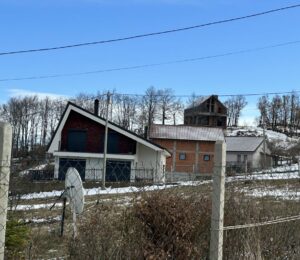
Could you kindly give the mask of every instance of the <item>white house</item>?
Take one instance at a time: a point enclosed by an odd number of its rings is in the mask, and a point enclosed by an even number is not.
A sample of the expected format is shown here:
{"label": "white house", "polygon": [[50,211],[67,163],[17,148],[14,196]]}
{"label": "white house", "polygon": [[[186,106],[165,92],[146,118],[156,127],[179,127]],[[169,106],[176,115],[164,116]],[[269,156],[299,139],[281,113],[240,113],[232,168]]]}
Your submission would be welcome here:
{"label": "white house", "polygon": [[[64,179],[66,172],[69,167],[75,167],[79,172],[83,180],[88,179],[92,179],[101,180],[103,171],[105,119],[98,116],[98,106],[95,102],[95,112],[92,113],[70,102],[69,101],[62,116],[55,132],[48,147],[48,153],[52,154],[55,158],[55,170],[54,177],[58,179]],[[152,179],[156,182],[164,182],[164,170],[166,162],[166,158],[172,155],[166,149],[146,139],[111,122],[108,122],[108,141],[107,150],[106,181],[134,181],[140,179]]]}
{"label": "white house", "polygon": [[[265,158],[264,151],[264,141],[263,137],[226,137],[226,161],[227,165],[243,166],[247,163],[248,168],[260,168],[263,166]],[[268,167],[272,166],[272,159],[269,148],[266,143],[266,150],[265,148],[266,158],[266,163],[265,167]]]}

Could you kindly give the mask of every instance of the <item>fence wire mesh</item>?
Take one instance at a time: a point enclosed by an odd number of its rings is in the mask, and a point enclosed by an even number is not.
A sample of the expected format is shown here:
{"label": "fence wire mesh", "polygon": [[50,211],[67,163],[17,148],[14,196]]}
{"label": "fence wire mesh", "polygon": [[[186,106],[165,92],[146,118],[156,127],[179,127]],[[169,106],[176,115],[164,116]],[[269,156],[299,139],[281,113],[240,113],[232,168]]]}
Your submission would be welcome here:
{"label": "fence wire mesh", "polygon": [[[166,172],[160,180],[154,178],[157,174],[158,168],[131,168],[129,179],[127,166],[117,164],[111,167],[112,179],[106,179],[106,189],[102,189],[102,170],[94,167],[84,169],[84,176],[91,176],[83,180],[84,204],[83,212],[76,215],[77,236],[74,240],[74,221],[72,201],[63,192],[67,189],[63,176],[61,180],[55,174],[54,161],[48,160],[13,159],[10,166],[11,174],[9,189],[8,216],[6,239],[6,258],[11,259],[48,259],[52,258],[71,259],[94,259],[98,257],[106,259],[208,259],[211,232],[212,192],[212,178],[207,176],[198,176],[188,173],[188,179],[179,174],[176,178],[171,179],[172,172]],[[300,200],[298,164],[282,166],[268,170],[258,170],[232,175],[226,174],[225,183],[223,246],[223,259],[299,259],[300,253],[299,198]],[[64,175],[71,166],[81,174],[80,164],[66,163]],[[65,212],[63,215],[64,197],[67,197]],[[64,218],[64,228],[62,237],[62,218]],[[1,171],[1,179],[5,177]]]}

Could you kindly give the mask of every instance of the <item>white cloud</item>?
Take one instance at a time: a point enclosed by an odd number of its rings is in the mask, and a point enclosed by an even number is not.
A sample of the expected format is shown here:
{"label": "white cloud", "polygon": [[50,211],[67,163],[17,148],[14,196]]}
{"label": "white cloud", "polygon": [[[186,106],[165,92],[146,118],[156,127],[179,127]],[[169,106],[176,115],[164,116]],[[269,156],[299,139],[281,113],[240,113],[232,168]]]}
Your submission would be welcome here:
{"label": "white cloud", "polygon": [[52,99],[64,98],[68,98],[68,96],[59,94],[44,92],[40,92],[28,90],[20,89],[9,89],[8,92],[10,97],[17,97],[32,96],[36,95],[37,96],[40,98],[43,98],[48,97]]}

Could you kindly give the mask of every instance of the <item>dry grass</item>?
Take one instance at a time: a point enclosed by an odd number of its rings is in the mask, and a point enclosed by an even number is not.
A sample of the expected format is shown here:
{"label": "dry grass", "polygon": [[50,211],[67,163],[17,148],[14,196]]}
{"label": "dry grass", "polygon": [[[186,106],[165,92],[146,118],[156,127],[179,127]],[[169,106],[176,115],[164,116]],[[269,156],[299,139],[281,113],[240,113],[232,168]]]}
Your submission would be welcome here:
{"label": "dry grass", "polygon": [[[86,210],[79,218],[79,234],[76,240],[72,239],[71,216],[69,212],[66,217],[66,233],[64,238],[59,238],[59,223],[47,224],[30,224],[31,232],[30,243],[25,252],[27,257],[30,253],[32,259],[56,257],[68,255],[72,259],[208,259],[210,234],[211,196],[211,184],[205,185],[180,187],[152,192],[143,192],[135,194],[127,194],[92,196],[88,198]],[[224,232],[224,259],[299,259],[300,253],[300,228],[299,221],[293,221],[274,225],[236,230],[229,230]],[[267,188],[273,187],[284,188],[288,191],[299,191],[299,181],[266,181],[227,183],[226,188],[225,215],[225,226],[259,222],[299,214],[299,201],[285,200],[270,196],[260,198],[247,196],[243,189]],[[52,214],[44,209],[12,213],[21,218],[23,213],[28,217],[44,217],[50,214],[57,215],[61,212],[58,208]],[[99,199],[99,204],[94,203]]]}

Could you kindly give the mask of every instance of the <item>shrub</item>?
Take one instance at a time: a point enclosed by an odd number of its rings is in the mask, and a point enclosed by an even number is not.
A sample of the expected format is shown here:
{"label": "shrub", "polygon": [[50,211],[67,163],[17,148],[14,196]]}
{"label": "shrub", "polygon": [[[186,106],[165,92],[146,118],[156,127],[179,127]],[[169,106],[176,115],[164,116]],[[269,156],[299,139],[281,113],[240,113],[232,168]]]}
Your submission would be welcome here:
{"label": "shrub", "polygon": [[210,203],[207,199],[192,197],[193,196],[185,197],[174,192],[161,191],[159,192],[153,192],[143,195],[133,202],[133,207],[122,208],[114,206],[108,207],[100,207],[80,226],[78,239],[70,241],[69,251],[71,259],[93,259],[99,255],[103,259],[186,259],[188,258],[199,259],[208,257],[210,218]]}
{"label": "shrub", "polygon": [[12,258],[19,258],[17,259],[24,257],[24,250],[26,247],[28,242],[29,236],[29,228],[23,224],[15,220],[9,220],[6,225],[6,244],[5,242],[7,256],[11,257]]}
{"label": "shrub", "polygon": [[189,197],[185,198],[180,194],[164,191],[166,192],[154,192],[143,197],[140,203],[136,203],[133,208],[133,212],[142,227],[143,237],[142,246],[144,250],[144,257],[148,259],[169,259],[206,258],[208,253],[210,217],[210,203],[207,199],[196,197]]}

